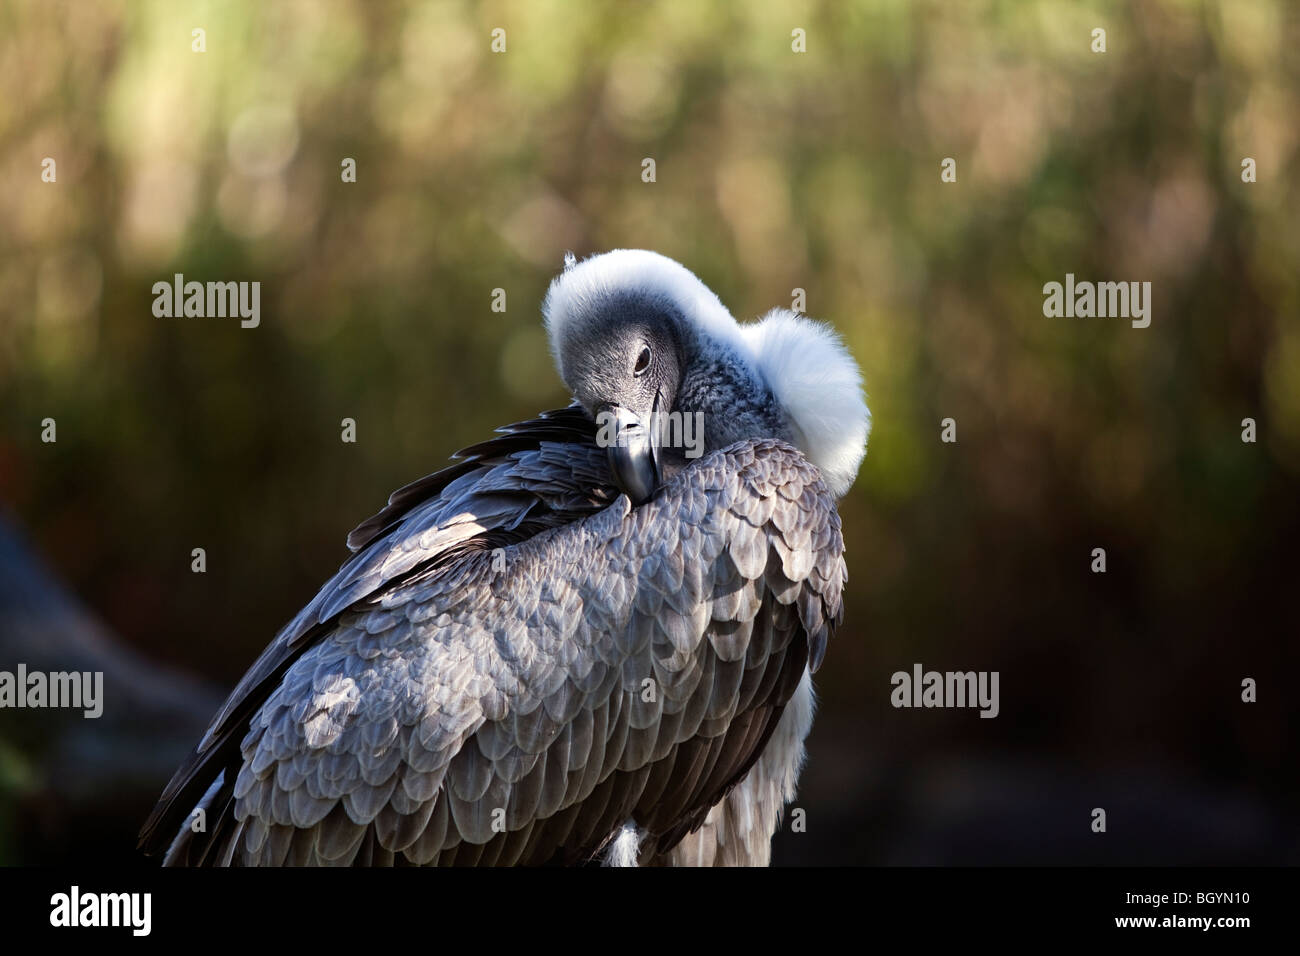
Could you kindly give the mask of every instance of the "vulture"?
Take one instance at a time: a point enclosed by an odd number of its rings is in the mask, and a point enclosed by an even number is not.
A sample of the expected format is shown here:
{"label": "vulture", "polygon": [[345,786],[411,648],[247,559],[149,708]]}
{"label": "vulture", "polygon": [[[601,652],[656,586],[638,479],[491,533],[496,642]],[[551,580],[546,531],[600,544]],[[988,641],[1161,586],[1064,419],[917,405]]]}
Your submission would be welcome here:
{"label": "vulture", "polygon": [[499,429],[495,437],[457,453],[449,467],[407,485],[347,537],[352,556],[251,665],[166,788],[140,833],[140,847],[171,865],[766,865],[785,804],[793,799],[816,703],[811,680],[840,621],[847,573],[837,501],[850,489],[865,453],[870,422],[859,369],[831,328],[781,308],[742,325],[686,267],[652,251],[616,250],[578,261],[568,254],[543,303],[546,332],[560,376],[574,398],[572,405]]}

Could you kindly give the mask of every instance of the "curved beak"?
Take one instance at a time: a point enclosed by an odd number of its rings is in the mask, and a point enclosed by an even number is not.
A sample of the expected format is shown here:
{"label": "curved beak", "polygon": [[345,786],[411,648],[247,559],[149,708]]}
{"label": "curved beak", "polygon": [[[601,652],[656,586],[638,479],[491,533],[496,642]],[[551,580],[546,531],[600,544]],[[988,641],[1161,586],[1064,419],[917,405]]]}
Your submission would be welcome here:
{"label": "curved beak", "polygon": [[657,457],[657,444],[652,434],[652,423],[643,421],[640,416],[621,406],[609,405],[602,410],[597,420],[600,427],[598,437],[606,447],[610,466],[615,481],[621,490],[628,495],[634,505],[638,505],[649,499],[659,484],[659,471]]}

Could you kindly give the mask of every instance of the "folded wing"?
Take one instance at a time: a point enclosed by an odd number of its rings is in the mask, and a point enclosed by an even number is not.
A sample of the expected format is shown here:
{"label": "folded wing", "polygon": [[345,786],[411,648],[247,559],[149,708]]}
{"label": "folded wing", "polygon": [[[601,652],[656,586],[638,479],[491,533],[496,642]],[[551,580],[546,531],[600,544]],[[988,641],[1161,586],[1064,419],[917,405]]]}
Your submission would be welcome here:
{"label": "folded wing", "polygon": [[192,760],[170,785],[143,836],[154,845],[170,839],[202,798],[209,823],[202,834],[184,827],[169,856],[170,862],[254,864],[540,864],[590,861],[628,818],[649,835],[642,854],[662,854],[693,829],[754,764],[808,665],[815,669],[839,616],[844,572],[839,518],[818,472],[792,447],[776,441],[741,442],[693,462],[639,509],[614,493],[589,424],[565,410],[474,449],[446,482],[433,475],[402,493],[349,540],[361,549],[276,640],[230,697]]}

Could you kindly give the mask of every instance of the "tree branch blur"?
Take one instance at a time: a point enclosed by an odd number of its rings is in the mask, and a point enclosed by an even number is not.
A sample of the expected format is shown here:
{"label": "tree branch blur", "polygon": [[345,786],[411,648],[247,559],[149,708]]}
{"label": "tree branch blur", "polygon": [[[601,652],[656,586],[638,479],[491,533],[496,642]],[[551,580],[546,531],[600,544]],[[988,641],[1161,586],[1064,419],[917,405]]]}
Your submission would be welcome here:
{"label": "tree branch blur", "polygon": [[[50,848],[42,835],[57,832],[59,841],[107,842],[121,850],[134,845],[134,831],[161,787],[199,737],[220,701],[216,688],[147,661],[112,635],[52,576],[6,516],[0,515],[0,669],[12,672],[21,662],[29,672],[103,672],[102,715],[91,720],[80,709],[38,708],[0,708],[0,807],[3,820],[22,823],[24,848],[17,852],[21,862],[38,862]],[[14,862],[15,848],[0,846],[0,861]]]}

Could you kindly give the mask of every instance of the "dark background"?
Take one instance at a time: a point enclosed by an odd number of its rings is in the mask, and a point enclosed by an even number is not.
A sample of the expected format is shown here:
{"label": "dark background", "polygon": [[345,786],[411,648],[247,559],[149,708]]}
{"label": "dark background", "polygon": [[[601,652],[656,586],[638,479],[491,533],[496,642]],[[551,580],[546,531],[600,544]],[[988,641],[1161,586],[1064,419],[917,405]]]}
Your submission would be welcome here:
{"label": "dark background", "polygon": [[[652,248],[683,262],[745,320],[807,291],[807,311],[839,328],[863,369],[875,425],[858,483],[842,504],[850,574],[846,616],[817,679],[821,700],[799,798],[808,832],[777,837],[775,863],[1294,863],[1300,860],[1296,714],[1300,426],[1300,7],[1290,3],[495,3],[233,2],[0,3],[0,669],[96,660],[113,687],[101,722],[0,710],[0,862],[133,861],[134,830],[227,688],[345,557],[344,535],[392,491],[503,424],[568,401],[547,353],[538,304],[566,249]],[[891,708],[889,675],[919,662],[933,670],[999,670],[1002,714]],[[152,286],[179,271],[191,280],[260,280],[262,322],[154,317]],[[1043,317],[1042,285],[1076,278],[1152,282],[1153,322]],[[958,443],[940,443],[940,419],[956,419]],[[1092,808],[1108,810],[1108,833],[1090,832]],[[1092,548],[1106,548],[1108,572],[1090,573]],[[1259,703],[1241,702],[1242,678],[1258,681]],[[357,183],[339,181],[342,158],[356,158]],[[957,159],[957,183],[940,182],[942,158]],[[40,442],[43,418],[57,419],[57,444]],[[506,29],[507,53],[490,53],[492,28]],[[342,418],[357,420],[357,443],[340,442]],[[194,547],[207,549],[207,573],[190,572]],[[1107,29],[1107,53],[1091,52],[1093,27]],[[57,183],[40,181],[44,157],[57,159]],[[1245,156],[1258,161],[1258,182],[1240,180]],[[192,28],[205,28],[207,53],[191,52]],[[807,53],[791,52],[793,28],[807,30]],[[1242,443],[1244,417],[1257,420],[1258,442]],[[656,159],[657,182],[642,182],[642,158]],[[507,290],[507,312],[490,311],[494,288]]]}

